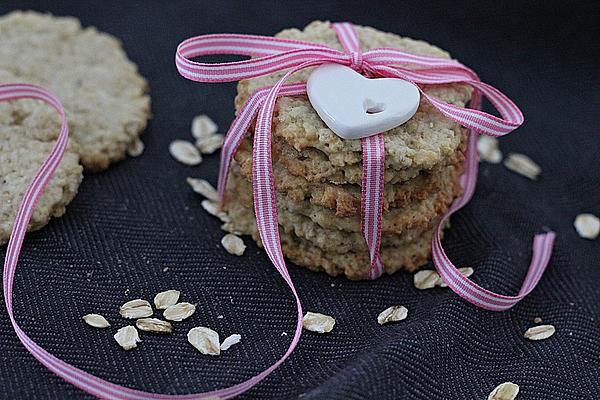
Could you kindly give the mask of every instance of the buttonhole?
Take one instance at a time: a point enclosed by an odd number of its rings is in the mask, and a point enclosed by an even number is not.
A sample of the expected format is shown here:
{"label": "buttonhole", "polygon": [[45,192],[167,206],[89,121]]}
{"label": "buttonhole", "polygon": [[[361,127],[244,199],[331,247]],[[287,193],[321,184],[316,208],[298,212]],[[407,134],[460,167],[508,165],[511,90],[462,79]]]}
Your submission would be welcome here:
{"label": "buttonhole", "polygon": [[385,104],[381,103],[378,103],[368,98],[366,99],[365,99],[363,103],[363,107],[364,109],[366,114],[377,114],[383,112],[385,109]]}

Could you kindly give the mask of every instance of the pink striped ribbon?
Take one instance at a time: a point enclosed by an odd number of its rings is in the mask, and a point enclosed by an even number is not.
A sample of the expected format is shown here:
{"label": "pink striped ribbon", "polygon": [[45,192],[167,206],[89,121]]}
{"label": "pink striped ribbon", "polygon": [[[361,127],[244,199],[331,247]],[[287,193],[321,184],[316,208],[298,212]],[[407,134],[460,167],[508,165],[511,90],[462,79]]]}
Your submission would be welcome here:
{"label": "pink striped ribbon", "polygon": [[[260,36],[225,34],[198,36],[185,41],[177,48],[176,63],[179,72],[186,78],[201,82],[227,82],[251,78],[286,69],[290,70],[274,86],[258,90],[248,99],[227,133],[222,152],[219,176],[219,193],[223,200],[229,168],[234,154],[256,118],[253,152],[254,202],[260,236],[269,257],[289,287],[296,301],[297,321],[293,338],[285,354],[275,363],[262,372],[234,386],[205,393],[174,395],[149,393],[117,385],[94,376],[67,363],[47,352],[26,335],[14,318],[12,305],[14,276],[26,230],[35,206],[61,160],[68,142],[68,129],[64,110],[58,99],[45,89],[29,84],[0,84],[0,102],[28,98],[46,102],[58,111],[62,119],[60,134],[50,154],[37,172],[26,192],[19,208],[8,246],[4,263],[3,284],[6,307],[11,322],[19,339],[30,353],[52,372],[90,394],[102,399],[222,399],[231,398],[248,390],[268,376],[293,352],[301,336],[303,314],[300,301],[286,266],[280,244],[271,153],[271,127],[273,110],[278,96],[304,95],[306,91],[305,83],[285,84],[290,75],[304,68],[330,63],[347,65],[368,76],[392,77],[406,80],[416,85],[424,98],[446,116],[469,129],[465,174],[460,179],[465,192],[453,204],[438,226],[433,238],[433,261],[441,276],[451,289],[466,300],[482,308],[496,311],[507,310],[534,289],[549,261],[555,234],[551,232],[535,236],[531,264],[519,294],[515,296],[504,296],[482,288],[462,275],[446,256],[440,241],[441,226],[451,215],[468,203],[475,189],[477,170],[476,137],[478,133],[502,137],[522,124],[523,116],[515,104],[498,90],[481,82],[475,73],[456,61],[416,55],[389,48],[375,49],[362,53],[354,27],[348,23],[334,24],[334,28],[344,48],[343,52],[319,44]],[[371,261],[369,276],[375,278],[383,273],[383,263],[379,254],[383,197],[385,152],[382,133],[362,140],[363,155],[362,216],[361,230],[369,249]],[[434,84],[466,83],[475,89],[470,109],[447,104],[424,93],[417,84]],[[251,56],[255,58],[237,62],[211,64],[194,62],[190,58],[212,54],[229,54]],[[483,94],[500,113],[501,118],[479,111]],[[418,67],[407,70],[400,65]]]}

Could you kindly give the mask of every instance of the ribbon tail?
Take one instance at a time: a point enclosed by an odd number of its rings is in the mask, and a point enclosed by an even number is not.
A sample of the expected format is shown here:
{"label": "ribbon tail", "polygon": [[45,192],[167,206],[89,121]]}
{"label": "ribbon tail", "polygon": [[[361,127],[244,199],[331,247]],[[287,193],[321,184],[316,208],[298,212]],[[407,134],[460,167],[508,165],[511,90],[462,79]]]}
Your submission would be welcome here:
{"label": "ribbon tail", "polygon": [[366,242],[369,252],[370,260],[369,279],[375,279],[382,275],[384,268],[383,262],[379,253],[381,240],[384,185],[385,159],[385,152],[383,134],[382,133],[362,139],[363,161],[362,191],[361,208],[361,232]]}
{"label": "ribbon tail", "polygon": [[[533,246],[533,255],[529,269],[518,295],[514,296],[509,296],[498,294],[481,287],[463,275],[452,263],[445,253],[441,243],[441,233],[445,222],[456,212],[467,204],[475,191],[478,164],[476,146],[477,134],[471,130],[468,135],[468,143],[465,164],[465,172],[460,181],[464,190],[463,195],[456,199],[449,211],[436,226],[432,240],[432,256],[435,267],[443,280],[454,292],[467,301],[479,307],[493,311],[503,311],[509,309],[515,305],[534,289],[548,265],[556,235],[553,231],[535,236]],[[476,90],[471,106],[478,108],[481,104],[481,97]]]}

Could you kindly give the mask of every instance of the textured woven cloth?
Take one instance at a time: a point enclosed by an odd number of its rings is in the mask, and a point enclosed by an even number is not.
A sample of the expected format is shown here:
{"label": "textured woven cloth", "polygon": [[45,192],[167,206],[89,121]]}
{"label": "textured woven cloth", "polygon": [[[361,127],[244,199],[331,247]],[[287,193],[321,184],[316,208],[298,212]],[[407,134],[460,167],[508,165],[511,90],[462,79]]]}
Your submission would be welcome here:
{"label": "textured woven cloth", "polygon": [[[191,139],[189,125],[194,114],[208,113],[224,131],[233,118],[234,85],[200,85],[179,78],[172,61],[176,45],[184,38],[203,33],[235,32],[271,35],[288,26],[303,26],[313,19],[347,20],[438,44],[510,96],[523,109],[527,123],[500,143],[504,153],[524,152],[542,166],[540,181],[530,181],[498,165],[482,164],[477,192],[470,204],[455,216],[444,243],[453,262],[475,268],[474,280],[494,290],[513,295],[527,270],[532,234],[550,228],[558,232],[554,254],[546,274],[531,295],[507,313],[493,313],[474,308],[447,289],[416,290],[410,274],[400,273],[371,282],[353,282],[289,266],[306,310],[332,314],[338,321],[331,335],[304,333],[297,351],[274,374],[242,398],[307,399],[484,399],[497,384],[510,380],[521,386],[520,399],[596,399],[600,397],[600,241],[579,239],[571,223],[579,212],[600,213],[600,143],[596,121],[600,98],[599,6],[585,3],[527,9],[503,3],[459,5],[454,1],[370,2],[224,2],[178,1],[164,7],[157,1],[32,2],[11,0],[0,3],[0,13],[29,8],[79,17],[84,25],[94,25],[121,38],[130,57],[150,81],[154,117],[143,137],[147,149],[142,157],[125,161],[98,175],[87,175],[66,215],[26,238],[15,284],[15,313],[23,328],[46,349],[80,368],[120,384],[151,391],[182,394],[232,385],[263,370],[285,352],[295,323],[292,297],[265,255],[247,238],[248,249],[243,257],[231,256],[220,247],[220,222],[203,211],[199,198],[186,185],[185,176],[216,178],[219,156],[209,156],[198,168],[183,167],[168,156],[168,143],[175,138]],[[90,397],[55,377],[26,352],[17,339],[5,311],[0,311],[0,397],[14,399],[82,399]],[[124,353],[112,339],[115,329],[126,324],[118,315],[118,306],[130,298],[152,298],[156,292],[174,288],[182,291],[182,301],[198,302],[197,316],[176,325],[174,334],[166,338],[144,334],[137,350]],[[243,343],[217,357],[204,357],[187,343],[186,331],[194,325],[210,326],[224,336],[239,332]],[[557,327],[557,334],[548,340],[532,343],[522,337],[536,316]],[[380,327],[375,320],[381,310],[400,303],[409,309],[408,320]],[[80,316],[90,312],[102,313],[114,324],[110,331],[95,331],[83,324]]]}

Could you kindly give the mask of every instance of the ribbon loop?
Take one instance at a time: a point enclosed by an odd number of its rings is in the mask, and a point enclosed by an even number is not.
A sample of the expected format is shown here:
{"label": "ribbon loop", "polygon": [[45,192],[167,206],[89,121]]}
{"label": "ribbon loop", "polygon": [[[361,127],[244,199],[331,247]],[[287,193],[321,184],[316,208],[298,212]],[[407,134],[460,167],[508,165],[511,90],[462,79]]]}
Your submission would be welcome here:
{"label": "ribbon loop", "polygon": [[349,53],[350,57],[350,67],[356,71],[358,72],[362,72],[363,68],[363,60],[362,53],[359,51],[353,51]]}

